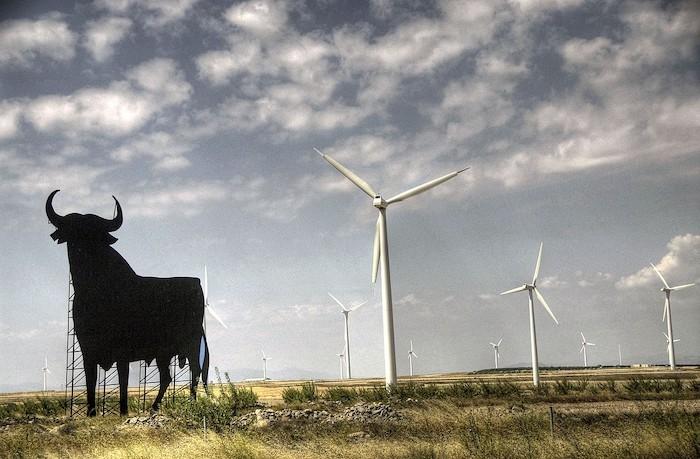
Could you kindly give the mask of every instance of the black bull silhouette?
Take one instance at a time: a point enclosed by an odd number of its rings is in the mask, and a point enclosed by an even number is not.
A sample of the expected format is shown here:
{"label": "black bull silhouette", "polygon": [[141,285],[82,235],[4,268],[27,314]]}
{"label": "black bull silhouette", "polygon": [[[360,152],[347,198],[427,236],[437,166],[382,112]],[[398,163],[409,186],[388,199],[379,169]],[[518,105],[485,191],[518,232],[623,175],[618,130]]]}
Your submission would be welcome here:
{"label": "black bull silhouette", "polygon": [[120,413],[125,416],[128,412],[127,398],[129,362],[141,360],[151,362],[155,359],[160,375],[160,389],[152,407],[156,411],[171,380],[169,365],[172,358],[177,355],[181,369],[188,360],[191,371],[191,396],[196,398],[196,390],[200,373],[206,388],[208,374],[209,354],[203,327],[204,299],[199,279],[182,277],[174,278],[143,277],[136,274],[123,257],[110,246],[117,240],[110,234],[121,226],[123,219],[121,206],[115,197],[117,214],[111,221],[95,215],[71,213],[62,217],[54,211],[52,202],[57,190],[48,195],[46,210],[49,221],[58,229],[50,236],[59,243],[67,242],[68,259],[74,288],[73,317],[75,331],[83,356],[87,388],[88,416],[95,416],[95,389],[98,365],[105,369],[110,368],[116,361],[120,388]]}

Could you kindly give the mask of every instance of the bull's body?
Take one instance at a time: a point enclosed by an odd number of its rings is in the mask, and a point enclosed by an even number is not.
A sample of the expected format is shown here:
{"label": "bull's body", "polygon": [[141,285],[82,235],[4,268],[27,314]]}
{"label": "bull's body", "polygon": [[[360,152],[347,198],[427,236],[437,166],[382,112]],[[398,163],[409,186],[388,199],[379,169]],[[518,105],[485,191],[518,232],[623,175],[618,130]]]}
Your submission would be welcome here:
{"label": "bull's body", "polygon": [[127,398],[129,362],[143,360],[147,362],[156,361],[160,375],[160,389],[152,408],[157,409],[171,380],[169,365],[172,358],[177,356],[181,366],[189,360],[191,372],[191,396],[196,396],[197,381],[201,373],[206,386],[208,367],[208,351],[203,329],[204,299],[199,279],[182,277],[174,278],[143,277],[136,274],[122,256],[109,245],[116,240],[97,224],[98,230],[94,228],[96,216],[75,214],[57,218],[50,207],[54,192],[47,202],[47,214],[58,230],[52,236],[60,242],[67,242],[69,263],[75,294],[73,304],[73,322],[83,357],[88,393],[88,415],[95,415],[95,388],[98,364],[106,369],[116,363],[119,375],[120,393],[120,413],[127,414]]}

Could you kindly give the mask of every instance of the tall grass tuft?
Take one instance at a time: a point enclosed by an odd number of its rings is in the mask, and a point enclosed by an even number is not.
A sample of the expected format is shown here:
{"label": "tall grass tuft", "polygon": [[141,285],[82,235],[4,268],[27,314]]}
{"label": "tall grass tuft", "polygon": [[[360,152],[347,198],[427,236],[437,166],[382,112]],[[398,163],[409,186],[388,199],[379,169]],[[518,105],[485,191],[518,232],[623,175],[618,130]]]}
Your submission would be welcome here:
{"label": "tall grass tuft", "polygon": [[316,386],[313,382],[308,382],[299,387],[288,387],[283,390],[282,395],[283,399],[287,404],[308,402],[315,401],[319,398]]}
{"label": "tall grass tuft", "polygon": [[205,417],[208,426],[214,430],[221,431],[228,428],[234,416],[238,415],[241,410],[257,406],[258,398],[251,388],[237,387],[231,382],[228,373],[225,373],[226,384],[222,383],[219,371],[215,368],[217,381],[222,389],[216,394],[208,389],[206,397],[200,397],[195,400],[185,397],[179,397],[174,400],[168,400],[163,407],[165,413],[191,427],[200,425]]}

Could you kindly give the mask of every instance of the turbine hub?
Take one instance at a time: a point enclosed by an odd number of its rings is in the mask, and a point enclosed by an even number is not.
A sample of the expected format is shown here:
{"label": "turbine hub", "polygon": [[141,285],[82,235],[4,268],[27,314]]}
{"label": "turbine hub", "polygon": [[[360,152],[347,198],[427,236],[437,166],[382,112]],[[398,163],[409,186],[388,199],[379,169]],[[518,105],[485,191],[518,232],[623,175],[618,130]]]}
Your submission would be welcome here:
{"label": "turbine hub", "polygon": [[387,203],[386,202],[381,196],[377,195],[376,195],[373,200],[373,206],[379,209],[385,208],[387,207]]}

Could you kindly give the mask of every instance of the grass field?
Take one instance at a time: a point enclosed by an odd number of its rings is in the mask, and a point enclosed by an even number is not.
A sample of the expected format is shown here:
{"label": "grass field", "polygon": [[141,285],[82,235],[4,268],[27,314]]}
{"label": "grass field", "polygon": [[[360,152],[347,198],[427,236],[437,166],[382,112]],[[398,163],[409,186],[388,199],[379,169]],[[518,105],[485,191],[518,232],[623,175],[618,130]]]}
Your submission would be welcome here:
{"label": "grass field", "polygon": [[[338,458],[455,458],[464,457],[487,458],[598,458],[621,457],[648,458],[700,458],[700,368],[687,367],[675,372],[662,368],[628,369],[551,370],[543,372],[543,390],[531,391],[528,372],[510,372],[431,375],[405,380],[388,395],[381,388],[382,380],[324,381],[274,381],[216,385],[215,391],[193,403],[186,400],[164,407],[165,422],[159,426],[125,424],[122,417],[66,419],[47,399],[43,412],[35,394],[6,394],[0,400],[0,407],[15,406],[15,412],[0,412],[0,457],[104,457],[123,458],[212,456],[217,457],[265,458],[269,457]],[[360,401],[378,401],[400,412],[400,419],[392,421],[375,420],[323,423],[304,418],[269,424],[261,421],[246,428],[232,427],[232,419],[260,407],[255,400],[278,410],[284,409],[341,411]],[[19,408],[25,402],[35,407],[32,414]],[[202,418],[207,417],[209,427],[204,432]]]}

